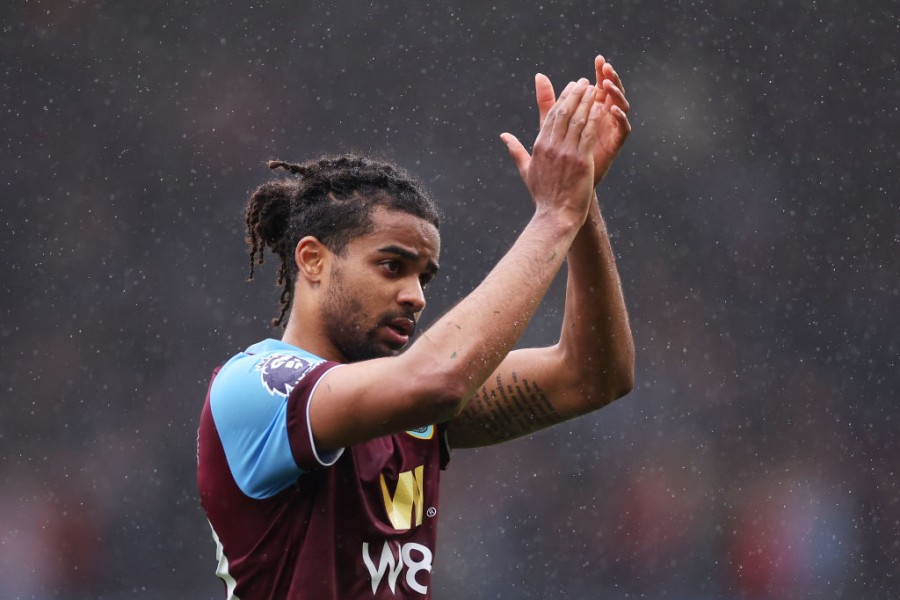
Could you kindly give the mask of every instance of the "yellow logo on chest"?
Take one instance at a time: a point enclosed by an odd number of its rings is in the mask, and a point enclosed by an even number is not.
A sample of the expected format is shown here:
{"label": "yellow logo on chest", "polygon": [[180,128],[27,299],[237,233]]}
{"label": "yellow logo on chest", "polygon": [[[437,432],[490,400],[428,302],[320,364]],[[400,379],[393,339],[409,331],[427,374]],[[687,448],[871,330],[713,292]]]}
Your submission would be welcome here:
{"label": "yellow logo on chest", "polygon": [[412,470],[400,473],[393,496],[389,491],[383,474],[380,475],[380,484],[387,515],[393,527],[398,530],[407,530],[422,524],[424,511],[424,464]]}

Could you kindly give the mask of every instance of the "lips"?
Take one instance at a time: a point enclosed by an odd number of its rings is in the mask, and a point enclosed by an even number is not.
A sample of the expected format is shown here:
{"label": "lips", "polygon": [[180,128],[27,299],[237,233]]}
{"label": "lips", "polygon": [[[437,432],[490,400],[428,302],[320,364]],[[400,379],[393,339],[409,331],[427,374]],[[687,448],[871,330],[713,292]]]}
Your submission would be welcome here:
{"label": "lips", "polygon": [[407,337],[411,337],[414,333],[415,329],[415,321],[406,317],[396,317],[391,319],[387,323],[388,327]]}
{"label": "lips", "polygon": [[407,317],[392,317],[383,322],[386,328],[390,338],[389,343],[398,347],[404,347],[413,335],[415,331],[416,324],[414,319]]}

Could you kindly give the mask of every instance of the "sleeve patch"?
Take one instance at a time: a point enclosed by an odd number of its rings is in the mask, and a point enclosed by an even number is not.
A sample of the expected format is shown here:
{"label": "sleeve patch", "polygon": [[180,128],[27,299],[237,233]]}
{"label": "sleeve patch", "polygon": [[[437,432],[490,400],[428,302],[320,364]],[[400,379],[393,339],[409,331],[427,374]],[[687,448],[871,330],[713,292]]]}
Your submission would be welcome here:
{"label": "sleeve patch", "polygon": [[[213,381],[209,393],[210,409],[232,476],[243,493],[249,497],[259,499],[270,497],[293,483],[305,470],[295,461],[291,446],[288,418],[290,397],[299,395],[316,380],[316,368],[322,366],[325,361],[311,356],[300,356],[286,352],[261,355],[241,354],[226,363]],[[302,433],[306,434],[308,427],[302,422]]]}
{"label": "sleeve patch", "polygon": [[261,382],[271,395],[278,395],[286,398],[290,393],[309,372],[316,365],[309,361],[295,355],[287,354],[272,354],[262,359],[256,366],[254,370],[260,373]]}

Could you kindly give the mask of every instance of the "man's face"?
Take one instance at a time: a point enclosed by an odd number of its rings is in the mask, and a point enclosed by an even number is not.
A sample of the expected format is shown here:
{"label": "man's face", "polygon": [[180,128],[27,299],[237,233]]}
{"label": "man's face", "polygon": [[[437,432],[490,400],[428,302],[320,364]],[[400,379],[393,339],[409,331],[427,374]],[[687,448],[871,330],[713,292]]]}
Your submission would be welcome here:
{"label": "man's face", "polygon": [[431,223],[404,212],[376,207],[372,215],[373,231],[348,243],[343,256],[335,255],[326,290],[322,311],[326,333],[332,343],[348,362],[353,362],[398,354],[407,346],[415,331],[416,322],[425,305],[424,288],[437,272],[440,247],[439,233]]}

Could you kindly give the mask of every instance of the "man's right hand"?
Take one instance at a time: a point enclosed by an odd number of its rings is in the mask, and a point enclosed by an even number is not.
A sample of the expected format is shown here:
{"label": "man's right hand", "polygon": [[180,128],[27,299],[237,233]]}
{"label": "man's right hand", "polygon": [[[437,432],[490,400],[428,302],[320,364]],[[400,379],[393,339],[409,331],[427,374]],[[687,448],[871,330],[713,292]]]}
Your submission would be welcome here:
{"label": "man's right hand", "polygon": [[594,147],[602,113],[600,104],[595,102],[597,88],[583,79],[577,82],[570,82],[547,113],[534,145],[534,151],[531,155],[516,137],[508,133],[501,134],[501,139],[507,144],[508,150],[536,205],[537,214],[546,214],[566,221],[570,220],[578,226],[584,222],[594,189],[594,162],[592,152]]}

